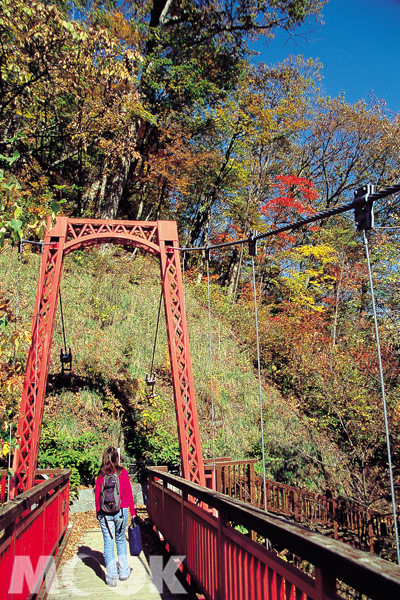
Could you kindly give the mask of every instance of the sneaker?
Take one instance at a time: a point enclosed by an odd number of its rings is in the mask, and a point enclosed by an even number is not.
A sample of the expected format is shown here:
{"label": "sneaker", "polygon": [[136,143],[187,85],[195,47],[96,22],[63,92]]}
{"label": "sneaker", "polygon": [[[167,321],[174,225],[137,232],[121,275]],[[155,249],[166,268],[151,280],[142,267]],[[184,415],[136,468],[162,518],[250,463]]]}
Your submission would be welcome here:
{"label": "sneaker", "polygon": [[109,587],[116,587],[118,579],[115,577],[108,579],[107,583]]}
{"label": "sneaker", "polygon": [[129,573],[126,577],[121,577],[120,575],[119,579],[120,581],[124,581],[128,580],[132,572],[132,568],[130,568],[130,572]]}

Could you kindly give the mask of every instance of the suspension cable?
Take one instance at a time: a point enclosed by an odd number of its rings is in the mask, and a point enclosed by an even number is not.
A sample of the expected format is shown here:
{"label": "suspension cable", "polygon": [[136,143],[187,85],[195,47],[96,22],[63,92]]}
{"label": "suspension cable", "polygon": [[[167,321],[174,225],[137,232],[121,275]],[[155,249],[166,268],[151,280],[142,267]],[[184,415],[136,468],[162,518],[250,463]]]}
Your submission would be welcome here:
{"label": "suspension cable", "polygon": [[[23,244],[24,243],[20,242],[19,247],[19,258],[17,278],[16,300],[15,313],[15,332],[17,329],[17,324],[19,304],[19,292],[20,282],[21,266],[23,250]],[[13,360],[13,369],[15,369],[16,355],[16,350],[15,345],[14,343]]]}
{"label": "suspension cable", "polygon": [[[306,225],[340,214],[353,210],[361,206],[365,203],[364,197],[357,197],[351,202],[335,208],[317,213],[312,216],[282,227],[271,230],[263,234],[260,234],[255,237],[255,241],[259,241],[277,234],[296,230]],[[203,251],[207,249],[214,249],[235,246],[235,245],[249,243],[252,239],[249,237],[230,242],[222,243],[208,246],[196,247],[173,247],[174,250],[197,251]],[[400,191],[400,184],[396,184],[377,192],[368,195],[368,201],[374,201],[383,198]]]}
{"label": "suspension cable", "polygon": [[213,384],[213,371],[212,348],[212,340],[211,317],[210,288],[209,265],[210,252],[206,249],[206,257],[207,279],[208,303],[208,313],[209,335],[209,347],[210,369],[210,377],[211,397],[212,419],[212,431],[213,453],[213,466],[214,478],[216,475],[216,470],[215,447],[215,430],[214,407]]}
{"label": "suspension cable", "polygon": [[150,377],[152,377],[153,373],[154,360],[158,335],[159,326],[161,309],[162,304],[163,294],[162,289],[161,291],[159,303],[156,330],[153,347],[152,360],[150,372]]}
{"label": "suspension cable", "polygon": [[254,256],[251,256],[252,264],[253,285],[254,297],[255,321],[256,334],[257,356],[258,371],[259,393],[260,408],[261,428],[261,438],[262,454],[263,476],[264,504],[264,510],[268,513],[267,506],[266,483],[265,451],[264,448],[264,435],[263,412],[262,390],[260,356],[259,334],[258,327],[257,297],[256,290],[255,268],[254,261]]}
{"label": "suspension cable", "polygon": [[382,396],[384,416],[385,427],[387,447],[389,472],[391,489],[392,503],[394,518],[394,525],[396,545],[397,555],[397,561],[400,566],[400,554],[398,530],[396,505],[394,485],[390,444],[390,437],[388,423],[385,389],[381,356],[380,340],[379,335],[377,315],[375,303],[374,292],[371,267],[370,263],[368,247],[368,242],[365,234],[365,230],[363,230],[363,239],[365,247],[367,261],[370,286],[376,338],[380,375]]}
{"label": "suspension cable", "polygon": [[63,310],[61,292],[61,288],[59,288],[59,292],[60,310],[61,315],[62,331],[63,335],[64,345],[65,354],[67,354],[67,348],[66,341],[65,328]]}

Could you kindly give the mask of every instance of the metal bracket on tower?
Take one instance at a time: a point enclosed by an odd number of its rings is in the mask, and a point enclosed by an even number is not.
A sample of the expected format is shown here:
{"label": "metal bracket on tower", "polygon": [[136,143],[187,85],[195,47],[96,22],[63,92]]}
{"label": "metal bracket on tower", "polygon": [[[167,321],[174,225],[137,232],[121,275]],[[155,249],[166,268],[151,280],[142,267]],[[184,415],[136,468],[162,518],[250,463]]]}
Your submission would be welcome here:
{"label": "metal bracket on tower", "polygon": [[355,220],[358,231],[369,230],[374,227],[374,217],[373,208],[374,200],[370,199],[369,196],[374,193],[374,187],[372,184],[368,184],[356,190],[355,195],[354,202],[360,201],[358,205],[354,209]]}
{"label": "metal bracket on tower", "polygon": [[248,240],[249,246],[249,255],[255,257],[257,254],[257,236],[258,232],[254,230],[251,230],[249,234]]}
{"label": "metal bracket on tower", "polygon": [[211,245],[209,241],[207,241],[205,245],[205,259],[208,263],[210,259],[210,247]]}

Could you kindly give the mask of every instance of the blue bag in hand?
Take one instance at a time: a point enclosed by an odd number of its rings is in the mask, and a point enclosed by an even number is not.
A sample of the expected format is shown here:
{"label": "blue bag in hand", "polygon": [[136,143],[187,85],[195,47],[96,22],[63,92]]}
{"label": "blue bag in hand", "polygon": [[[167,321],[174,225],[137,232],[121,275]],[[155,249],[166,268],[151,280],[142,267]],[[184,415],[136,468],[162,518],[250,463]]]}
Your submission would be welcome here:
{"label": "blue bag in hand", "polygon": [[142,543],[140,529],[139,525],[135,523],[133,518],[130,525],[128,528],[128,535],[130,552],[131,556],[139,556],[142,550]]}

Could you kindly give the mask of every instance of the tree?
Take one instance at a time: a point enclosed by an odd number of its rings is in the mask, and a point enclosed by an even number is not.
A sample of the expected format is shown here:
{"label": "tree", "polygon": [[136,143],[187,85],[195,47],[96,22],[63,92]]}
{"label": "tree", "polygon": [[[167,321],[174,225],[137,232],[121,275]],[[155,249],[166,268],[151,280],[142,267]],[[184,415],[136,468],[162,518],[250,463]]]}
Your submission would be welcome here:
{"label": "tree", "polygon": [[[94,168],[103,179],[108,168],[112,168],[114,154],[130,149],[129,135],[122,133],[140,118],[150,118],[139,101],[137,86],[137,69],[133,69],[133,59],[139,59],[138,54],[125,49],[118,38],[103,27],[88,27],[79,22],[71,22],[54,6],[46,6],[39,3],[31,7],[18,0],[6,0],[1,7],[1,33],[3,41],[0,56],[1,71],[0,82],[2,97],[0,105],[1,147],[3,154],[11,155],[16,150],[22,158],[14,167],[22,186],[36,192],[31,194],[33,203],[37,198],[37,184],[46,189],[50,196],[56,191],[54,186],[63,189],[71,204],[69,210],[81,213],[84,209],[95,210],[102,199],[101,189],[97,190],[96,199],[93,189],[85,186],[88,175]],[[115,134],[116,130],[123,134],[118,142]]]}
{"label": "tree", "polygon": [[296,165],[295,174],[312,180],[319,192],[323,205],[327,207],[352,199],[354,190],[368,182],[373,182],[377,187],[388,185],[399,176],[398,150],[393,142],[399,135],[398,128],[383,111],[381,105],[374,99],[368,104],[362,100],[351,106],[345,102],[344,97],[331,99],[318,98],[309,117],[309,127],[304,129],[296,147],[288,158],[290,166]]}
{"label": "tree", "polygon": [[[197,179],[189,189],[190,195],[195,201],[187,204],[187,212],[182,215],[187,226],[187,244],[192,245],[206,242],[212,217],[212,239],[222,242],[247,236],[250,229],[265,231],[265,222],[262,217],[262,207],[273,188],[276,176],[280,173],[283,158],[290,150],[292,140],[296,139],[300,130],[307,125],[306,117],[308,109],[309,96],[315,94],[316,89],[315,80],[318,76],[318,66],[299,57],[269,68],[262,64],[244,69],[236,89],[214,107],[205,111],[204,121],[207,125],[202,132],[202,141],[207,147],[215,149],[216,157],[203,180]],[[231,296],[237,287],[237,277],[243,257],[243,251],[235,249],[219,253],[220,261],[224,255],[226,269],[222,268],[223,272],[221,279]]]}

